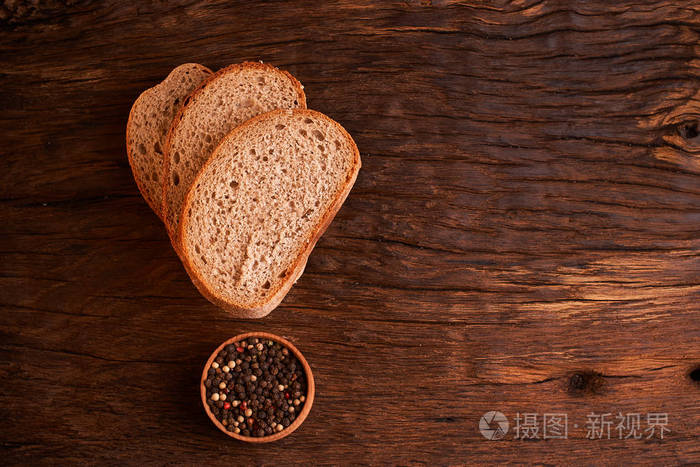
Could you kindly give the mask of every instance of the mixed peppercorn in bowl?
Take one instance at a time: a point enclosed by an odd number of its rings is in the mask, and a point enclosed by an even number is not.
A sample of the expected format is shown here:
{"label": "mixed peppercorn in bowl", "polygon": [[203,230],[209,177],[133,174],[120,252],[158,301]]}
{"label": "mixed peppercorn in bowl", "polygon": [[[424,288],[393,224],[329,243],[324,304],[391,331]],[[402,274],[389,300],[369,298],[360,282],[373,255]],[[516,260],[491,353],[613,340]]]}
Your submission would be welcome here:
{"label": "mixed peppercorn in bowl", "polygon": [[234,438],[249,442],[269,442],[283,438],[298,428],[309,413],[313,401],[315,389],[311,369],[301,353],[287,340],[269,333],[246,333],[234,337],[221,344],[206,363],[201,380],[201,395],[205,410],[212,421],[221,431]]}

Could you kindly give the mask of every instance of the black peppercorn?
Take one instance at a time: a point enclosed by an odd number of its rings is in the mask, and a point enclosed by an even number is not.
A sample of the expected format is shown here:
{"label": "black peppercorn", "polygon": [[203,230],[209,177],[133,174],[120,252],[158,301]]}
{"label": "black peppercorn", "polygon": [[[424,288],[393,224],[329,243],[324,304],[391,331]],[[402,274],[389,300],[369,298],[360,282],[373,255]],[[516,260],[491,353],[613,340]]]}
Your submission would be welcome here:
{"label": "black peppercorn", "polygon": [[218,353],[207,373],[207,378],[204,383],[206,390],[207,403],[213,415],[225,426],[226,430],[245,436],[263,437],[271,435],[290,426],[303,408],[302,395],[306,393],[307,385],[303,368],[292,352],[276,342],[262,341],[252,339],[228,345]]}

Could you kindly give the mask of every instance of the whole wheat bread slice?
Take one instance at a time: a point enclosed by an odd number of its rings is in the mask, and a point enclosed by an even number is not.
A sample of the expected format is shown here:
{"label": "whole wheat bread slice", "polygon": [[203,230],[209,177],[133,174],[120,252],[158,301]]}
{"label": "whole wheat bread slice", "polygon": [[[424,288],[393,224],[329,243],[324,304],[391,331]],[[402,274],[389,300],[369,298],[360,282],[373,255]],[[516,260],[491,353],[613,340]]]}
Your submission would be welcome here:
{"label": "whole wheat bread slice", "polygon": [[169,128],[175,115],[188,95],[213,73],[210,69],[195,63],[187,63],[177,67],[159,84],[143,92],[132,106],[127,124],[126,135],[127,156],[137,185],[143,197],[154,212],[160,217],[162,216],[162,197],[163,153]]}
{"label": "whole wheat bread slice", "polygon": [[189,275],[202,294],[215,304],[240,317],[253,318],[265,316],[278,305],[301,274],[313,247],[340,208],[355,180],[361,164],[358,149],[349,134],[337,123],[321,113],[311,110],[298,109],[294,110],[276,110],[253,118],[232,131],[220,144],[197,176],[184,203],[179,233],[182,261]]}
{"label": "whole wheat bread slice", "polygon": [[272,66],[257,62],[246,62],[219,70],[194,91],[174,119],[166,141],[163,183],[163,218],[176,250],[179,251],[177,231],[185,196],[195,177],[223,137],[240,124],[257,115],[279,108],[306,108],[306,99],[302,86],[293,76]]}

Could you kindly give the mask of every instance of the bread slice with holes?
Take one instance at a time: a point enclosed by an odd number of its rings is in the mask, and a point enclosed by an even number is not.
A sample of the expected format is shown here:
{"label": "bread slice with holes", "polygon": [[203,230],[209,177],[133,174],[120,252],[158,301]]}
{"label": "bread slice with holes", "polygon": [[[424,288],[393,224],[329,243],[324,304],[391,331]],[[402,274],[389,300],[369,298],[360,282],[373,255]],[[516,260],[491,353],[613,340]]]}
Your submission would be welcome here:
{"label": "bread slice with holes", "polygon": [[197,176],[184,202],[180,226],[181,258],[189,275],[202,294],[215,304],[239,317],[254,318],[265,316],[279,304],[301,274],[312,249],[340,208],[354,183],[361,165],[359,152],[352,138],[338,123],[317,111],[297,109],[272,111],[249,120],[226,136]]}
{"label": "bread slice with holes", "polygon": [[240,124],[257,115],[276,109],[306,108],[306,100],[302,85],[293,76],[272,66],[258,62],[246,62],[219,70],[194,91],[174,119],[168,135],[165,151],[163,185],[163,218],[175,248],[179,252],[177,231],[185,196],[195,177],[223,137]]}
{"label": "bread slice with holes", "polygon": [[177,67],[159,84],[143,92],[132,106],[127,124],[126,135],[127,156],[137,185],[143,197],[154,212],[160,217],[162,216],[162,199],[163,153],[169,128],[175,115],[188,95],[213,73],[201,64],[187,63]]}

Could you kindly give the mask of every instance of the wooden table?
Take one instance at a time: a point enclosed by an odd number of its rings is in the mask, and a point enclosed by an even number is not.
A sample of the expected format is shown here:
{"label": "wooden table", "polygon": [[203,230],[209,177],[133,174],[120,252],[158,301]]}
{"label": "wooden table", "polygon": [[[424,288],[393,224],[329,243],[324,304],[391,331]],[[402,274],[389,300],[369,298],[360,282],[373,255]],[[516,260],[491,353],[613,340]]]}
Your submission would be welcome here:
{"label": "wooden table", "polygon": [[[49,0],[44,2],[6,1],[0,8],[1,299],[0,432],[3,464],[221,464],[357,463],[444,464],[522,462],[565,463],[687,463],[700,461],[700,300],[700,3],[687,1],[339,2],[203,2]],[[234,320],[202,298],[185,275],[161,225],[138,194],[125,156],[124,131],[130,105],[142,90],[159,82],[175,65],[192,60],[214,68],[258,58],[290,71],[306,86],[309,105],[341,122],[356,139],[364,165],[348,200],[310,258],[305,274],[277,310],[262,320]],[[295,434],[273,445],[249,446],[228,439],[207,420],[198,398],[198,376],[209,353],[228,336],[257,329],[288,336],[306,356],[316,375],[317,397],[309,418]],[[501,441],[488,440],[480,433],[479,419],[490,410],[504,413],[510,429]],[[616,416],[640,413],[641,439],[619,439]],[[556,414],[567,416],[567,439],[551,439]],[[539,439],[523,439],[532,420],[535,413]],[[612,421],[610,439],[589,428]]]}

